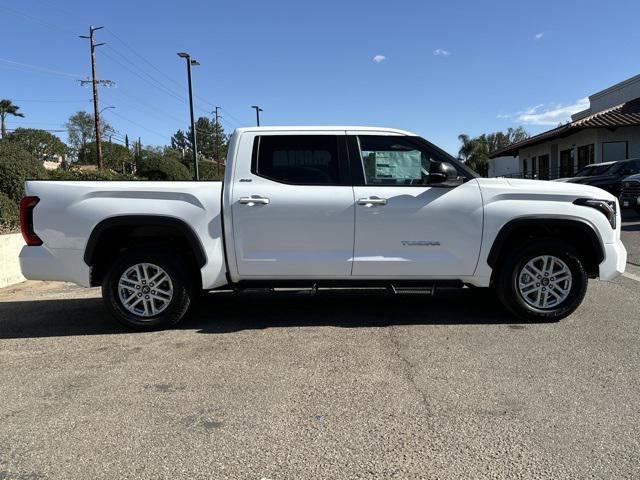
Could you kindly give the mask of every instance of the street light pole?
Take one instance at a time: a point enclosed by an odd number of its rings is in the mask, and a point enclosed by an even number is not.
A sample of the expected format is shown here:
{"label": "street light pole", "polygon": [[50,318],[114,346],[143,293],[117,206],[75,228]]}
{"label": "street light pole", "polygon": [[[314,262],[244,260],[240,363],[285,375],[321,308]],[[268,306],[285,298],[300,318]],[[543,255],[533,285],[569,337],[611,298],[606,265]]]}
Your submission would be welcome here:
{"label": "street light pole", "polygon": [[192,151],[194,171],[194,180],[199,180],[199,175],[197,157],[197,143],[193,104],[192,81],[191,67],[199,65],[197,61],[191,58],[189,54],[185,52],[179,52],[178,57],[185,58],[187,65],[188,86],[189,94],[190,114],[191,128],[191,133]]}
{"label": "street light pole", "polygon": [[260,117],[259,112],[263,111],[264,110],[257,105],[254,105],[250,107],[256,110],[256,118],[257,126],[260,126]]}

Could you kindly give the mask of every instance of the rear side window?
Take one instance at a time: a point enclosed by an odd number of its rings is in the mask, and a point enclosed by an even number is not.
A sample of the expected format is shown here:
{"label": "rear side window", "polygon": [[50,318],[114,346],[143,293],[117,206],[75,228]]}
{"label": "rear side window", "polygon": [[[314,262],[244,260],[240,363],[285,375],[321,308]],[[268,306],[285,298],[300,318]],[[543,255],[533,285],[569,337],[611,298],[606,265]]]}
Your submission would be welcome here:
{"label": "rear side window", "polygon": [[254,152],[252,166],[252,173],[281,183],[309,185],[336,185],[340,184],[338,149],[338,137],[334,135],[271,135],[257,137],[254,146]]}

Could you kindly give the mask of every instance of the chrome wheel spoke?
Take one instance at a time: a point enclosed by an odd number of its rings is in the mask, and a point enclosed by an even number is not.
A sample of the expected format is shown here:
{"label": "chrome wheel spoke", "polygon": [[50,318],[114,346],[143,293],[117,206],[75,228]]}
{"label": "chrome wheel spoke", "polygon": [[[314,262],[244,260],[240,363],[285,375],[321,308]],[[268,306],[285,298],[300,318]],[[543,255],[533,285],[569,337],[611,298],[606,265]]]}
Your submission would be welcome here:
{"label": "chrome wheel spoke", "polygon": [[148,263],[139,263],[128,268],[121,276],[118,283],[118,291],[121,304],[129,312],[139,317],[152,317],[159,314],[167,308],[171,302],[174,293],[172,281],[168,274],[159,266]]}
{"label": "chrome wheel spoke", "polygon": [[570,293],[572,282],[572,274],[566,263],[559,258],[551,255],[543,255],[531,259],[522,267],[517,277],[517,285],[519,293],[526,303],[534,308],[543,309],[554,308],[567,299]]}

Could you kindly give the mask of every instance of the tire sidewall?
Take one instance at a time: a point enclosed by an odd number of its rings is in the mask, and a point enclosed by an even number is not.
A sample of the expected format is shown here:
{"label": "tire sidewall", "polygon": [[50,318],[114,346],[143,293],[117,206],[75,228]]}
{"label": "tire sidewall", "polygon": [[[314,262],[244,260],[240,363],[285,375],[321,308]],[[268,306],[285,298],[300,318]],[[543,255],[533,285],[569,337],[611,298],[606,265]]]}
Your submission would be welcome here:
{"label": "tire sidewall", "polygon": [[[499,292],[501,299],[507,308],[521,318],[532,320],[551,321],[556,321],[569,315],[579,306],[585,296],[588,279],[584,266],[574,251],[566,243],[552,240],[542,240],[528,245],[510,255],[504,266],[504,270],[500,277]],[[542,255],[549,255],[560,259],[566,264],[572,274],[572,284],[568,297],[553,309],[540,309],[528,304],[520,292],[518,285],[518,278],[522,269],[530,260]]]}
{"label": "tire sidewall", "polygon": [[[193,289],[183,268],[176,260],[171,257],[171,253],[155,250],[132,250],[123,253],[120,257],[116,258],[111,267],[105,276],[102,287],[104,301],[108,309],[118,321],[128,327],[139,330],[151,330],[174,325],[183,318],[189,308],[193,294]],[[118,293],[118,285],[122,274],[132,266],[139,263],[150,263],[156,265],[164,270],[170,278],[173,286],[173,296],[167,308],[155,316],[144,317],[133,314],[123,306]]]}

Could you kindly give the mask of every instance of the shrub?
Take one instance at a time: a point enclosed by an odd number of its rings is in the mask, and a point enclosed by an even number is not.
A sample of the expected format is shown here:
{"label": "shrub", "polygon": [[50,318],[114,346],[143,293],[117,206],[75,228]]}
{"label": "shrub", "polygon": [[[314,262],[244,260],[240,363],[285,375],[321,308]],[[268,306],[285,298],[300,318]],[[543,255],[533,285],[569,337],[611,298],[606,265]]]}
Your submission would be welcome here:
{"label": "shrub", "polygon": [[138,178],[130,174],[123,174],[109,170],[69,170],[65,171],[63,170],[54,170],[49,172],[49,179],[54,180],[68,180],[91,181],[106,181],[129,180],[138,180]]}
{"label": "shrub", "polygon": [[0,193],[0,233],[6,233],[14,231],[19,228],[19,214],[18,203],[7,196],[7,195]]}
{"label": "shrub", "polygon": [[[198,166],[199,176],[200,180],[210,181],[214,181],[221,180],[224,176],[224,168],[222,165],[220,168],[220,175],[217,174],[217,166],[214,162],[201,160],[198,162]],[[192,173],[193,168],[190,163],[190,170]]]}
{"label": "shrub", "polygon": [[187,180],[191,180],[192,176],[189,170],[183,165],[177,161],[165,158],[155,157],[151,157],[143,160],[139,164],[137,173],[139,177],[143,177],[149,180],[168,181]]}
{"label": "shrub", "polygon": [[0,141],[0,193],[4,194],[11,199],[17,202],[24,196],[24,182],[28,179],[46,179],[48,175],[41,162],[33,158],[30,153],[18,146],[5,141]]}

